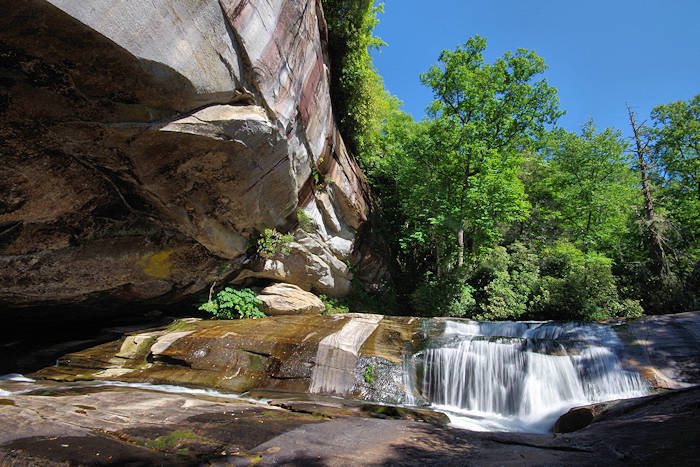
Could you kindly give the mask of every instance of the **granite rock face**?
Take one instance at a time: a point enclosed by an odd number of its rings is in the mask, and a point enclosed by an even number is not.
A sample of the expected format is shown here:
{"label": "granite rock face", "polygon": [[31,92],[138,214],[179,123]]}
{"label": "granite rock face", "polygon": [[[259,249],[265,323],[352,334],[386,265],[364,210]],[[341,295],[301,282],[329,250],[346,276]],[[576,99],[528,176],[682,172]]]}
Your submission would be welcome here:
{"label": "granite rock face", "polygon": [[615,328],[624,345],[621,357],[623,365],[640,373],[653,387],[667,389],[680,389],[700,385],[700,312],[686,312],[676,314],[648,316],[635,320]]}
{"label": "granite rock face", "polygon": [[[368,263],[356,240],[368,210],[364,178],[348,153],[334,123],[329,94],[329,66],[325,51],[325,23],[319,0],[155,0],[147,2],[120,0],[32,0],[19,3],[0,0],[4,14],[0,23],[0,304],[15,306],[117,301],[167,303],[208,288],[212,283],[263,278],[288,282],[332,296],[347,294],[352,276],[348,264]],[[251,253],[251,246],[265,227],[291,232],[295,237],[288,256],[267,258]]]}

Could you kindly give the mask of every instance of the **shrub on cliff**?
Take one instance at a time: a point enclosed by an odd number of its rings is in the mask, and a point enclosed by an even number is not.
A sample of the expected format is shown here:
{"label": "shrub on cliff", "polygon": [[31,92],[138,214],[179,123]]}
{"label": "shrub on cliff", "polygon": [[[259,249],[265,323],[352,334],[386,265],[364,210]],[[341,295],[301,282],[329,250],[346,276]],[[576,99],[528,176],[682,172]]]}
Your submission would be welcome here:
{"label": "shrub on cliff", "polygon": [[257,241],[257,250],[263,257],[272,257],[277,255],[284,256],[288,255],[291,251],[290,244],[295,240],[290,234],[283,234],[274,229],[265,228],[263,234]]}

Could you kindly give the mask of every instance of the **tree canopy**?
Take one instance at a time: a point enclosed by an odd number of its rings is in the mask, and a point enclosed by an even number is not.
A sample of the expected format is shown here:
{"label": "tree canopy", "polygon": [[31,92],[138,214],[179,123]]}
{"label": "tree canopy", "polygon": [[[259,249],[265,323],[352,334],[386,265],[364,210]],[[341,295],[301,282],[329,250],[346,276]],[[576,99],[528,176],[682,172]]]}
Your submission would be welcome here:
{"label": "tree canopy", "polygon": [[[655,107],[648,127],[633,120],[632,144],[629,148],[621,131],[613,128],[598,130],[590,119],[577,134],[555,126],[562,113],[556,91],[545,79],[545,60],[529,49],[516,49],[489,63],[485,58],[486,40],[476,35],[452,50],[444,50],[420,79],[433,92],[433,100],[420,123],[400,110],[400,102],[386,91],[367,50],[383,44],[371,34],[381,8],[372,1],[324,0],[330,33],[331,60],[338,71],[333,78],[334,108],[349,144],[367,174],[378,206],[373,224],[389,246],[393,286],[382,293],[396,294],[397,314],[464,316],[479,319],[600,319],[696,309],[699,303],[700,277],[700,96]],[[362,294],[362,308],[378,301]]]}

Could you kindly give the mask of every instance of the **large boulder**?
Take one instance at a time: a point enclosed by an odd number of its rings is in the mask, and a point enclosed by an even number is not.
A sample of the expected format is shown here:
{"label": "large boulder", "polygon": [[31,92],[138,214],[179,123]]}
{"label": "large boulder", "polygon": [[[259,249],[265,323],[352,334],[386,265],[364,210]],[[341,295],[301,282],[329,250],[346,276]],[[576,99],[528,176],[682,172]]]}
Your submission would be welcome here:
{"label": "large boulder", "polygon": [[[330,100],[325,23],[319,0],[156,0],[142,3],[125,0],[29,0],[22,3],[0,0],[4,13],[0,19],[0,245],[0,304],[14,306],[130,302],[169,303],[209,288],[213,282],[265,278],[288,282],[332,296],[347,294],[352,276],[348,264],[366,262],[367,253],[357,249],[358,232],[368,209],[364,178],[348,154],[335,126]],[[249,249],[264,227],[292,232],[295,239],[287,256],[264,258]],[[311,219],[298,229],[299,216]]]}
{"label": "large boulder", "polygon": [[305,291],[299,287],[292,284],[280,283],[263,288],[257,298],[263,302],[260,310],[269,316],[296,314],[319,314],[325,311],[325,306],[321,300],[313,294]]}

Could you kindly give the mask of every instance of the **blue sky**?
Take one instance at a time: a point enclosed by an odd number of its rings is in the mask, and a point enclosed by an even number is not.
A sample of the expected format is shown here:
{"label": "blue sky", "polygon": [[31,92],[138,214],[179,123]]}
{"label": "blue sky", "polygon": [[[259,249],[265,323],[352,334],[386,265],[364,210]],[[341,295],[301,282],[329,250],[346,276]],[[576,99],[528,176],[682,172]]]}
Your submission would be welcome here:
{"label": "blue sky", "polygon": [[522,48],[535,50],[550,66],[545,75],[550,84],[558,88],[562,109],[568,111],[558,124],[574,132],[591,116],[599,128],[615,127],[629,133],[625,102],[629,102],[641,120],[647,118],[655,105],[691,98],[700,92],[700,0],[444,0],[384,0],[385,10],[375,31],[388,45],[373,55],[374,63],[390,92],[404,102],[404,110],[420,120],[433,95],[419,80],[419,74],[436,62],[441,50],[454,48],[476,34],[487,38],[486,58],[490,62],[507,51]]}

